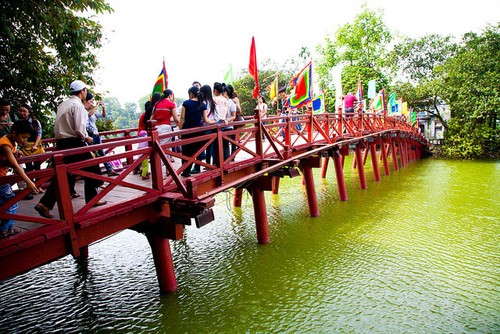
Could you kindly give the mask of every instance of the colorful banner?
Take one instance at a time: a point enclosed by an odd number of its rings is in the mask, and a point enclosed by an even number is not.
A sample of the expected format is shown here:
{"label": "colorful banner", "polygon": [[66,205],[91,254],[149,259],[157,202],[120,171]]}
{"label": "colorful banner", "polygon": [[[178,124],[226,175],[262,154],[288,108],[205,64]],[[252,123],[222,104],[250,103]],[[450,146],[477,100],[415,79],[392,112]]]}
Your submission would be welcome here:
{"label": "colorful banner", "polygon": [[326,112],[324,100],[324,96],[325,95],[321,94],[319,95],[313,99],[312,104],[312,106],[313,114],[317,114],[324,113]]}
{"label": "colorful banner", "polygon": [[168,88],[168,76],[166,70],[165,64],[165,60],[163,58],[163,67],[154,85],[153,92],[152,90],[152,95],[156,92],[163,93],[164,90]]}
{"label": "colorful banner", "polygon": [[306,102],[311,101],[312,77],[312,61],[309,64],[305,66],[299,74],[291,80],[290,84],[294,87],[289,99],[290,107],[294,108],[299,107]]}
{"label": "colorful banner", "polygon": [[384,103],[384,91],[382,90],[381,92],[377,94],[371,104],[371,109],[374,110],[372,111],[377,113],[381,112],[384,112],[385,108]]}

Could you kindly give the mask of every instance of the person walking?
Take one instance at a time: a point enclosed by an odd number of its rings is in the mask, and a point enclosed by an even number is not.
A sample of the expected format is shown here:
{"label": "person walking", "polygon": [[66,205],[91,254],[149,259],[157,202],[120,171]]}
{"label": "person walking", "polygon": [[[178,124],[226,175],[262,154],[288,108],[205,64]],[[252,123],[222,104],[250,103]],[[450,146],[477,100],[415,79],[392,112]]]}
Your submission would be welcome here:
{"label": "person walking", "polygon": [[[87,96],[87,86],[82,80],[75,80],[70,85],[70,98],[58,105],[57,110],[54,130],[57,150],[84,147],[92,143],[93,138],[88,135],[86,127],[88,115],[83,103]],[[50,212],[53,208],[56,202],[56,191],[54,182],[51,182],[45,193],[38,204],[35,206],[35,210],[42,216],[48,218],[54,217]],[[97,188],[103,183],[102,181],[86,177],[84,180],[84,194],[86,203],[92,200],[97,194]],[[63,159],[66,164],[94,159],[90,151],[85,153],[68,156]],[[95,174],[102,174],[98,165],[94,165],[82,169]],[[74,175],[68,175],[68,181],[70,189],[75,186],[76,178]],[[107,204],[105,201],[99,201],[94,206],[99,206]]]}

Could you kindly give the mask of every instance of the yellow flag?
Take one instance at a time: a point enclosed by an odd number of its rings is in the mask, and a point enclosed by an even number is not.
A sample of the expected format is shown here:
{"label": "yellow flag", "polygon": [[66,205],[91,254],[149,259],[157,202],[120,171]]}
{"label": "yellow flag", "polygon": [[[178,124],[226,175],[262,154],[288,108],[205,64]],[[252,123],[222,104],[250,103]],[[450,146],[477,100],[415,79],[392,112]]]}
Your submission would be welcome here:
{"label": "yellow flag", "polygon": [[274,80],[273,81],[268,87],[269,93],[270,91],[270,100],[272,100],[277,96],[278,90],[278,76],[276,75]]}
{"label": "yellow flag", "polygon": [[403,102],[402,105],[402,115],[407,115],[408,113],[408,106],[407,102]]}

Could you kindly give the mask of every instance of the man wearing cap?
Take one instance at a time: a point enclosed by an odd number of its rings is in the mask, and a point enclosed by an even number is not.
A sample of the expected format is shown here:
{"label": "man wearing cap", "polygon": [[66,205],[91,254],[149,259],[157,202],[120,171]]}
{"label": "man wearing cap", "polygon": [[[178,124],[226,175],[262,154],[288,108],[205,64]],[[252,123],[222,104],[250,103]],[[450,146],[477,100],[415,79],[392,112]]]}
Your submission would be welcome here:
{"label": "man wearing cap", "polygon": [[[57,111],[54,130],[57,150],[61,150],[86,146],[92,143],[93,138],[88,135],[86,127],[88,115],[83,103],[87,95],[87,86],[80,80],[75,80],[70,85],[70,98],[63,102],[57,107]],[[41,216],[48,218],[54,217],[50,212],[53,208],[56,202],[54,183],[51,183],[44,195],[35,207]],[[84,182],[85,201],[88,202],[97,195],[97,189],[103,182],[98,180],[85,177]],[[64,163],[70,163],[92,159],[92,153],[89,152],[70,156],[64,158]],[[98,165],[94,165],[83,169],[96,174],[102,174]],[[76,179],[74,175],[68,175],[69,188],[73,190]],[[107,203],[103,201],[96,203],[96,206],[103,205]]]}

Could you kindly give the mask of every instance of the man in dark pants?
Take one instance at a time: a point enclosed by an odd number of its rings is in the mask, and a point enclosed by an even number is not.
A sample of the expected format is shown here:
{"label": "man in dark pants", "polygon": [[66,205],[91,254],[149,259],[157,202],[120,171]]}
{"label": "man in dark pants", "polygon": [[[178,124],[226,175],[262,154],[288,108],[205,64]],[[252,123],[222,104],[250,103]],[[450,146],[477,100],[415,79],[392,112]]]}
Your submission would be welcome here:
{"label": "man in dark pants", "polygon": [[[83,103],[87,95],[87,89],[86,84],[79,80],[74,80],[70,86],[70,98],[59,105],[57,111],[54,130],[57,150],[61,150],[80,147],[84,147],[91,143],[93,139],[87,135],[86,126],[88,115]],[[34,209],[42,216],[48,218],[54,217],[50,212],[56,203],[55,186],[51,183],[44,195]],[[96,179],[84,178],[84,185],[85,201],[88,202],[97,195],[97,189],[103,182]],[[89,152],[70,156],[64,158],[65,164],[92,159],[92,153]],[[94,165],[83,169],[96,174],[102,174],[98,165]],[[68,175],[69,188],[73,190],[77,178],[73,175]],[[95,204],[97,206],[107,204],[103,201]]]}

